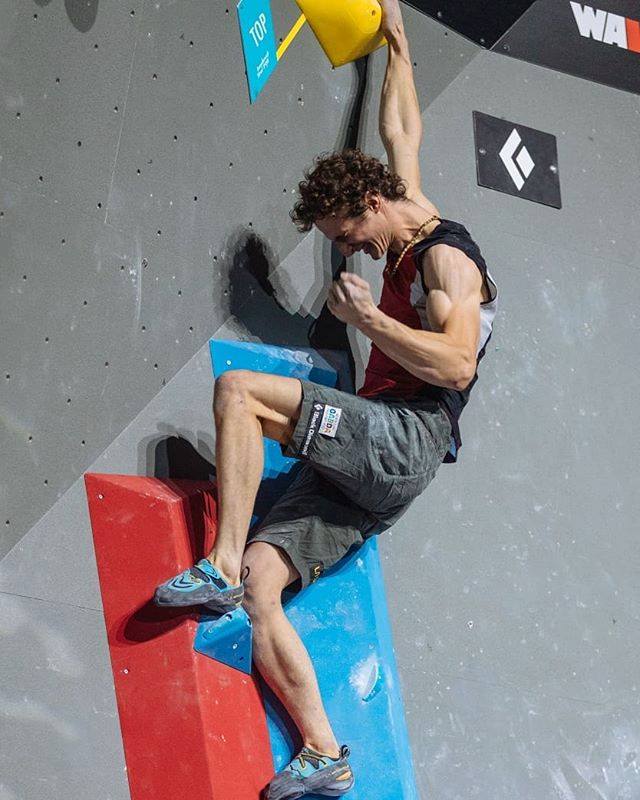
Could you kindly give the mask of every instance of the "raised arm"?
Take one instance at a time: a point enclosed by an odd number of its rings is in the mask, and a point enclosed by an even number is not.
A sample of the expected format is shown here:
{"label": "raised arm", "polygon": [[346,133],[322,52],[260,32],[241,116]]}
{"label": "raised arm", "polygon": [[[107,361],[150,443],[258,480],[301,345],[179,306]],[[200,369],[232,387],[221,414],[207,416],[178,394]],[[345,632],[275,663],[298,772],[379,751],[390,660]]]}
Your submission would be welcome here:
{"label": "raised arm", "polygon": [[407,196],[413,198],[421,194],[418,154],[422,138],[422,120],[413,75],[413,68],[399,4],[398,0],[381,0],[382,12],[381,28],[388,42],[388,63],[382,89],[379,118],[379,131],[387,153],[391,170],[400,175],[407,182]]}

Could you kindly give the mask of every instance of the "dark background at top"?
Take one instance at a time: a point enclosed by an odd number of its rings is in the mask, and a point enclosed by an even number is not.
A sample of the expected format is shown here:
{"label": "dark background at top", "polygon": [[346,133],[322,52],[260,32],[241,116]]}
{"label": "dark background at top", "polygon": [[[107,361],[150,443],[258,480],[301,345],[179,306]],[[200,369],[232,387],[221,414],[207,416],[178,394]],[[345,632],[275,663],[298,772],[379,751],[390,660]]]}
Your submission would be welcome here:
{"label": "dark background at top", "polygon": [[408,4],[428,15],[484,47],[491,48],[536,0],[439,0],[408,0]]}

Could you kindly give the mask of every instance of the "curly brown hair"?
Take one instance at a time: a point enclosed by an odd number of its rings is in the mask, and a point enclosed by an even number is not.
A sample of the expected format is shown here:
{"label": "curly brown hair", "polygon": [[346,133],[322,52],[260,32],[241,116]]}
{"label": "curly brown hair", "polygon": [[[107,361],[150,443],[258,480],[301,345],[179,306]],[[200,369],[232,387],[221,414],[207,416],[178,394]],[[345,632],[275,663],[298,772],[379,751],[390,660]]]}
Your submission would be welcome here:
{"label": "curly brown hair", "polygon": [[389,200],[405,199],[406,185],[401,177],[391,171],[388,166],[374,157],[365,154],[357,148],[349,148],[338,152],[320,154],[314,160],[314,166],[304,172],[305,180],[299,183],[299,193],[301,197],[290,213],[290,217],[300,232],[306,232],[311,229],[315,221],[337,212],[349,217],[358,217],[365,213],[367,206],[365,199],[367,192],[377,193]]}

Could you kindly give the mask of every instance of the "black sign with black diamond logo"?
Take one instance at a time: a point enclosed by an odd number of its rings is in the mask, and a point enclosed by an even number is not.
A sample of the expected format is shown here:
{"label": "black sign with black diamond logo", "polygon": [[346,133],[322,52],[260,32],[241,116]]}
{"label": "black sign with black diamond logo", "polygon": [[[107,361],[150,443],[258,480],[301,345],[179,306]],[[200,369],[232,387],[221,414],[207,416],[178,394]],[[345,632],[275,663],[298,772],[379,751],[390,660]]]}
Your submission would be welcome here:
{"label": "black sign with black diamond logo", "polygon": [[473,115],[478,185],[557,208],[562,208],[560,188],[556,136],[522,125],[475,111]]}

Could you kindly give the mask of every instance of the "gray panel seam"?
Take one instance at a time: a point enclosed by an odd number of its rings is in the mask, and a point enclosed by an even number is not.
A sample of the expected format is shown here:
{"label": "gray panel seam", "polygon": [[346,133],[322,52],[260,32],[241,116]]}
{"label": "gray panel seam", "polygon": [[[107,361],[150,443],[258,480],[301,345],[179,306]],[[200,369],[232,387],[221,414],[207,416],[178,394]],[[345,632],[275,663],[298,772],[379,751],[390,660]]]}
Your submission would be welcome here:
{"label": "gray panel seam", "polygon": [[[573,697],[561,694],[551,693],[544,690],[536,691],[526,689],[521,687],[517,684],[505,683],[497,683],[459,675],[441,672],[437,673],[451,681],[457,680],[468,682],[477,683],[481,685],[499,689],[506,689],[526,695],[535,695],[546,696],[578,703],[594,706],[610,706],[610,702],[599,702],[582,698]],[[626,705],[623,701],[618,707],[625,707]]]}
{"label": "gray panel seam", "polygon": [[115,176],[123,131],[126,119],[126,113],[132,78],[135,62],[139,37],[139,33],[144,15],[146,0],[143,0],[142,12],[139,16],[130,66],[125,96],[124,106],[122,112],[121,123],[114,158],[111,178],[108,192],[104,218],[105,224],[109,214],[109,201],[112,194],[113,184]]}
{"label": "gray panel seam", "polygon": [[102,617],[103,610],[100,608],[95,608],[67,602],[41,598],[35,596],[0,590],[0,596],[17,597],[56,606],[62,606],[86,611],[98,614]]}

